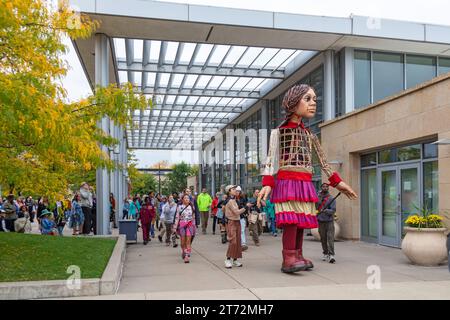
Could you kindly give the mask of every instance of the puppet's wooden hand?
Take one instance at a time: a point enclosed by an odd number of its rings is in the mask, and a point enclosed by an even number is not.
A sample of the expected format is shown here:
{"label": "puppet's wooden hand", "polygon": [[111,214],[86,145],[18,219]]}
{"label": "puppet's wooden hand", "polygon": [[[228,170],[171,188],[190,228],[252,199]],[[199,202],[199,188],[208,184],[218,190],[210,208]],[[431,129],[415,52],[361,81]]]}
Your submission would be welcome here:
{"label": "puppet's wooden hand", "polygon": [[350,186],[345,183],[346,182],[341,181],[336,187],[336,189],[345,194],[349,199],[354,200],[358,198],[357,194],[356,194]]}
{"label": "puppet's wooden hand", "polygon": [[261,199],[265,200],[263,201],[267,200],[268,197],[272,189],[270,186],[264,186],[259,193],[257,200],[257,207],[260,208],[261,206]]}

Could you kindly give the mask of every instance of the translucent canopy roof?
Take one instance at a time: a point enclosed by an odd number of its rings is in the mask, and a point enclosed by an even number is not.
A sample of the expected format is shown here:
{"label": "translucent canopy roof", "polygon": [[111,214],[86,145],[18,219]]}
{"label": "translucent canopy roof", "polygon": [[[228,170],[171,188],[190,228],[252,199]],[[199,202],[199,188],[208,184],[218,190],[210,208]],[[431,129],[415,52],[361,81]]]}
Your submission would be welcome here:
{"label": "translucent canopy roof", "polygon": [[115,38],[114,38],[113,44],[117,69],[120,83],[131,82],[138,91],[153,99],[153,108],[133,114],[135,126],[127,129],[128,147],[136,149],[172,149],[178,147],[181,140],[190,134],[195,144],[199,144],[212,136],[261,98],[260,88],[270,83],[274,86],[285,79],[285,66],[299,54],[302,50],[224,45]]}

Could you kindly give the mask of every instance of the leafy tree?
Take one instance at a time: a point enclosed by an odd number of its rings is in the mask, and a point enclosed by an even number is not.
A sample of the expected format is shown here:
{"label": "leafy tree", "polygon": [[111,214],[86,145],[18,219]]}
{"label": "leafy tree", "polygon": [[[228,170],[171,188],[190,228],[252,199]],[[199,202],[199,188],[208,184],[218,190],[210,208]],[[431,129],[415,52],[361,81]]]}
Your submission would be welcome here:
{"label": "leafy tree", "polygon": [[164,161],[160,161],[156,163],[151,166],[150,167],[150,168],[155,169],[160,169],[158,168],[165,169],[169,169],[171,166],[167,160],[162,160]]}
{"label": "leafy tree", "polygon": [[152,174],[148,173],[144,173],[138,172],[137,176],[132,181],[132,195],[134,195],[138,193],[142,195],[147,194],[151,191],[155,191],[157,190],[158,182],[156,178]]}
{"label": "leafy tree", "polygon": [[57,12],[49,7],[47,1],[39,0],[0,0],[0,171],[0,182],[5,192],[15,192],[45,194],[53,198],[65,192],[71,183],[79,183],[82,178],[91,177],[96,168],[101,167],[112,169],[114,165],[108,154],[102,152],[100,145],[112,146],[118,142],[95,125],[102,117],[108,117],[116,124],[122,126],[133,126],[131,115],[136,111],[152,105],[143,95],[136,95],[130,83],[120,88],[113,84],[105,88],[97,87],[91,97],[72,103],[67,103],[67,95],[60,81],[67,71],[67,64],[60,58],[67,49],[61,40],[68,35],[72,39],[89,37],[100,24],[86,16],[73,14],[66,1],[60,1]]}
{"label": "leafy tree", "polygon": [[185,162],[181,162],[180,164],[177,164],[172,167],[172,172],[167,175],[167,189],[170,193],[175,192],[179,192],[187,187],[187,177],[193,175],[193,168]]}

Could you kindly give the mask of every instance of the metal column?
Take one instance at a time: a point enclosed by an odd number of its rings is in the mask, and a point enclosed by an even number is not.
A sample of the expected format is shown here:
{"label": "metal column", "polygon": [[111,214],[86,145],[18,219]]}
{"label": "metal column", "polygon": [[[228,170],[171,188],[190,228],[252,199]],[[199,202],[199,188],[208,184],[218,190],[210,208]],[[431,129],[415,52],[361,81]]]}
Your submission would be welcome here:
{"label": "metal column", "polygon": [[324,105],[323,103],[324,111],[323,109],[324,115],[324,121],[330,120],[334,118],[335,110],[335,101],[334,78],[334,51],[330,50],[326,50],[324,53]]}
{"label": "metal column", "polygon": [[[97,234],[102,235],[106,235],[110,234],[109,225],[109,188],[110,190],[108,171],[103,168],[98,168],[96,172],[96,185],[97,207]],[[109,82],[109,42],[107,36],[103,34],[95,34],[95,85],[107,86]],[[106,132],[108,131],[109,120],[105,116],[102,120],[97,123],[100,128]],[[108,154],[108,148],[102,145],[101,147],[102,151]]]}
{"label": "metal column", "polygon": [[203,150],[201,145],[199,151],[198,149],[199,155],[198,157],[199,161],[198,180],[198,190],[201,191],[202,187],[202,175],[204,163],[203,162]]}

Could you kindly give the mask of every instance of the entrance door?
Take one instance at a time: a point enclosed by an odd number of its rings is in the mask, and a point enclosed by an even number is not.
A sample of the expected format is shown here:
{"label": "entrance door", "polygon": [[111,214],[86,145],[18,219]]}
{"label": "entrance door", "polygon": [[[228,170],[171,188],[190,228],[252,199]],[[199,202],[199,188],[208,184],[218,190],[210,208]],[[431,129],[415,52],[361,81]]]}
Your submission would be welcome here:
{"label": "entrance door", "polygon": [[379,169],[379,206],[380,210],[379,219],[379,234],[380,244],[397,247],[401,247],[401,242],[404,222],[409,215],[417,212],[416,207],[420,207],[420,201],[419,164],[413,164],[411,165],[394,166],[384,167]]}

